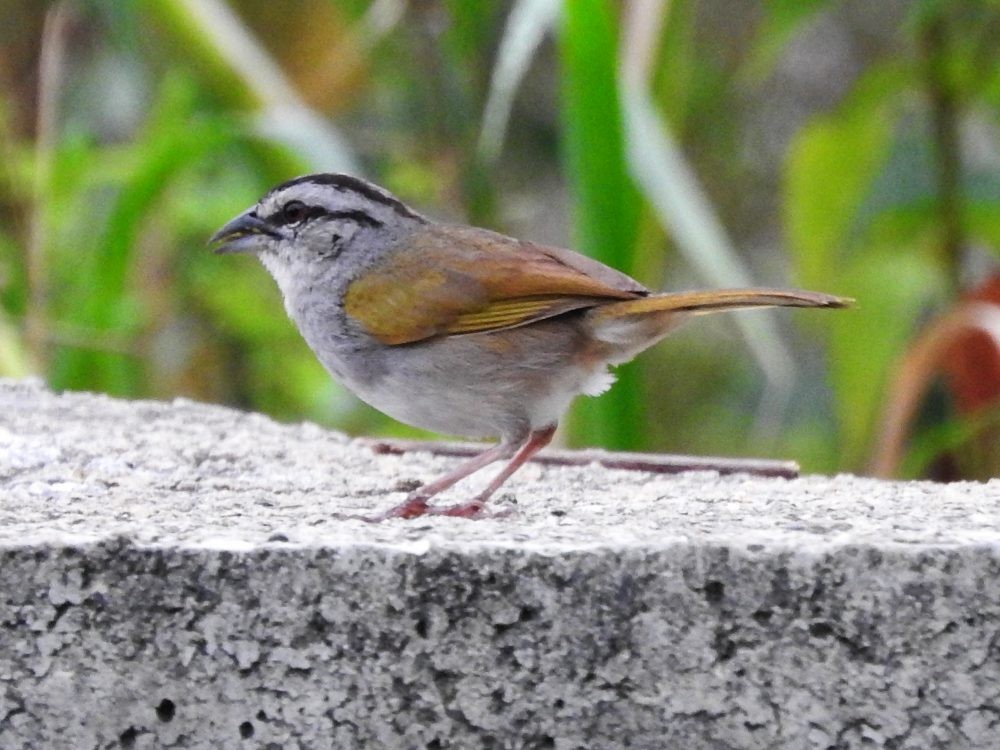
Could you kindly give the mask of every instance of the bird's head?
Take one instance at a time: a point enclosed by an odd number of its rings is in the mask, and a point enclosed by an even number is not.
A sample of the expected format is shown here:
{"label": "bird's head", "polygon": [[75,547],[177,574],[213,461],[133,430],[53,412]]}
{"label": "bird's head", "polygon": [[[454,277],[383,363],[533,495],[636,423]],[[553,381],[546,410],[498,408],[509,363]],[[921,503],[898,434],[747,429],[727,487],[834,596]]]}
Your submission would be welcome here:
{"label": "bird's head", "polygon": [[253,206],[227,223],[210,238],[216,253],[252,253],[258,256],[287,296],[298,280],[312,280],[326,276],[337,267],[358,268],[367,265],[364,255],[374,253],[428,221],[385,190],[358,178],[339,174],[313,174],[291,180],[274,187]]}

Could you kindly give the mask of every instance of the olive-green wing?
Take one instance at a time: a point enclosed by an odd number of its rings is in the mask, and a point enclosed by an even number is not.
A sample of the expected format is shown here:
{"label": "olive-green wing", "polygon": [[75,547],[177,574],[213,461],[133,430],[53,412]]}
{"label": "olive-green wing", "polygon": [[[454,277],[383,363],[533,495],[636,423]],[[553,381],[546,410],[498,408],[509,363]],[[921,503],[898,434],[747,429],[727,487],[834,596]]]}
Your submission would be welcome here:
{"label": "olive-green wing", "polygon": [[411,236],[380,263],[365,272],[349,286],[344,301],[346,313],[382,343],[393,345],[410,343],[437,336],[476,333],[506,329],[617,300],[637,299],[648,294],[646,289],[627,276],[593,260],[567,250],[525,243],[477,228],[431,225]]}

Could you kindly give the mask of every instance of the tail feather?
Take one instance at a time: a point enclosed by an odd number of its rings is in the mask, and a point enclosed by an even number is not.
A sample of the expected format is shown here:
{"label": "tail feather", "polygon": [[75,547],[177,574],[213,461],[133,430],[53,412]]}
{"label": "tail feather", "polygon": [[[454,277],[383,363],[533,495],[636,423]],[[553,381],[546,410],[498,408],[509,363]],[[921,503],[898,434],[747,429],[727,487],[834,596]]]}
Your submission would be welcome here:
{"label": "tail feather", "polygon": [[702,314],[716,311],[768,307],[796,307],[843,308],[848,306],[854,301],[847,298],[811,291],[770,289],[737,289],[700,291],[658,294],[639,299],[611,303],[592,311],[595,318],[615,318],[659,312],[682,312],[692,314]]}
{"label": "tail feather", "polygon": [[587,311],[585,318],[595,338],[607,347],[601,354],[611,365],[627,361],[643,350],[653,345],[689,316],[727,310],[774,307],[841,308],[849,306],[854,300],[811,291],[767,289],[739,289],[656,294],[639,299],[610,302]]}

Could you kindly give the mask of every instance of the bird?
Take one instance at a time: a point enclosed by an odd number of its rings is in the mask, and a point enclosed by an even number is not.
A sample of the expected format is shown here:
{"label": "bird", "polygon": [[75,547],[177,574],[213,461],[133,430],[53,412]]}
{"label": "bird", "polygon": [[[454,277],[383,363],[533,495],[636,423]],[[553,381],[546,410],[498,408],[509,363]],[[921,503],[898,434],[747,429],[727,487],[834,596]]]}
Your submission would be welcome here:
{"label": "bird", "polygon": [[[256,255],[278,285],[286,311],[315,355],[332,377],[372,407],[406,424],[438,433],[498,441],[439,478],[420,486],[394,507],[364,519],[377,522],[433,515],[469,518],[490,517],[486,502],[515,471],[552,440],[559,421],[577,395],[598,396],[613,384],[611,369],[655,344],[690,316],[725,310],[774,307],[843,308],[852,300],[820,292],[762,288],[654,293],[628,275],[575,251],[512,238],[483,228],[433,221],[376,184],[348,174],[321,173],[295,177],[272,188],[255,204],[221,227],[208,241],[218,254],[245,253]],[[473,499],[453,505],[431,505],[433,497],[498,460],[506,463]]]}

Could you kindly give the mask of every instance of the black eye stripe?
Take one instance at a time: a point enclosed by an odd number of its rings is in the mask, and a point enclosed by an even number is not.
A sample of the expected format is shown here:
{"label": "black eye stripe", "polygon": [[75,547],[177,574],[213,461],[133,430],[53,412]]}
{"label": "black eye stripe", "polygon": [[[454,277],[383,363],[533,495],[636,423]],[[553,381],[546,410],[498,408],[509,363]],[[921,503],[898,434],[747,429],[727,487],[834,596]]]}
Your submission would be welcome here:
{"label": "black eye stripe", "polygon": [[359,210],[341,210],[339,211],[325,212],[328,217],[336,219],[344,219],[352,221],[359,224],[374,227],[383,227],[383,222],[368,214]]}
{"label": "black eye stripe", "polygon": [[341,174],[313,174],[299,177],[288,181],[271,189],[269,195],[277,193],[285,189],[298,185],[305,185],[328,186],[345,193],[356,193],[374,202],[389,208],[402,216],[421,221],[425,220],[391,194],[361,179]]}
{"label": "black eye stripe", "polygon": [[303,204],[298,204],[302,208],[291,212],[286,211],[287,205],[273,215],[270,220],[273,224],[280,225],[298,224],[322,217],[352,221],[358,224],[377,228],[384,226],[383,222],[360,210],[345,210],[329,211],[321,206],[311,206]]}

